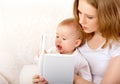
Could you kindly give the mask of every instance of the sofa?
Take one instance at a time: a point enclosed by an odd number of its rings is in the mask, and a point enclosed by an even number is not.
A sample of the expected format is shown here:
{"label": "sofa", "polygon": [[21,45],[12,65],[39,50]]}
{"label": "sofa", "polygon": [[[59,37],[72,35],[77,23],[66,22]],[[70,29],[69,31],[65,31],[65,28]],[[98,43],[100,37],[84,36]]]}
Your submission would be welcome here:
{"label": "sofa", "polygon": [[0,2],[1,3],[0,8],[0,84],[32,84],[32,78],[34,74],[38,74],[38,67],[34,59],[40,45],[40,36],[41,32],[45,32],[47,35],[47,40],[45,48],[48,49],[52,46],[54,45],[55,34],[56,28],[59,22],[60,22],[64,19],[69,17],[73,17],[73,0],[27,0],[2,0]]}

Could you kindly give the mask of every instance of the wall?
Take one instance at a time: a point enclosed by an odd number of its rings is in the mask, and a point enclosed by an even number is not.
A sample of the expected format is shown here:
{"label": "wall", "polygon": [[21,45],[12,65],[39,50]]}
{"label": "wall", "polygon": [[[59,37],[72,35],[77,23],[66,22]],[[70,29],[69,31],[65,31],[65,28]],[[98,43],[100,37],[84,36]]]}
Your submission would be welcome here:
{"label": "wall", "polygon": [[4,52],[10,53],[17,57],[19,63],[24,64],[26,64],[33,63],[33,59],[36,54],[38,48],[40,43],[40,36],[41,32],[43,32],[47,33],[47,38],[46,49],[50,48],[54,43],[55,29],[56,31],[57,24],[65,18],[69,17],[73,17],[73,0],[1,0],[0,3],[0,52],[6,51]]}

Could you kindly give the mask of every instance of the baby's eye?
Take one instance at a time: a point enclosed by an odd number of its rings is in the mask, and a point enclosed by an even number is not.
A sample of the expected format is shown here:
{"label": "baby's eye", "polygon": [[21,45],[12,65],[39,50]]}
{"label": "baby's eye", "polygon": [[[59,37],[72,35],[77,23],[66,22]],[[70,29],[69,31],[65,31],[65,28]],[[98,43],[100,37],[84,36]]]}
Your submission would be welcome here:
{"label": "baby's eye", "polygon": [[59,38],[59,36],[56,36],[56,38]]}
{"label": "baby's eye", "polygon": [[66,38],[63,38],[63,40],[66,40]]}

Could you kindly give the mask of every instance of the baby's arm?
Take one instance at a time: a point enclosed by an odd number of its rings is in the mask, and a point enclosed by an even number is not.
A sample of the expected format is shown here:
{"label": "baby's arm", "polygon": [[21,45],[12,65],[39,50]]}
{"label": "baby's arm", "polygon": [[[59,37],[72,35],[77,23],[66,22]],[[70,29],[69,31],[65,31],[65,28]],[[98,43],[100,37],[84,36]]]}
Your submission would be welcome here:
{"label": "baby's arm", "polygon": [[[38,63],[38,59],[39,59],[41,52],[40,54],[40,49],[38,49],[37,53],[34,59],[36,63]],[[44,54],[47,54],[47,52],[48,51],[44,50]]]}

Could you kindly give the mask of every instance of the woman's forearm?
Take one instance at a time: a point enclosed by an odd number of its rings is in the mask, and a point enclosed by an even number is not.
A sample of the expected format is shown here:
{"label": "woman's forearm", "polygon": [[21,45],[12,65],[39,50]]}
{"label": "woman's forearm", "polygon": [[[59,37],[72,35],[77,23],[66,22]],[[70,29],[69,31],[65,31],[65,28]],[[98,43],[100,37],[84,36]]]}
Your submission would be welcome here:
{"label": "woman's forearm", "polygon": [[74,76],[74,80],[73,84],[95,84],[93,83],[88,81],[79,76],[75,74]]}
{"label": "woman's forearm", "polygon": [[115,56],[117,57],[112,58],[110,61],[107,69],[101,82],[101,84],[120,84],[120,56]]}

